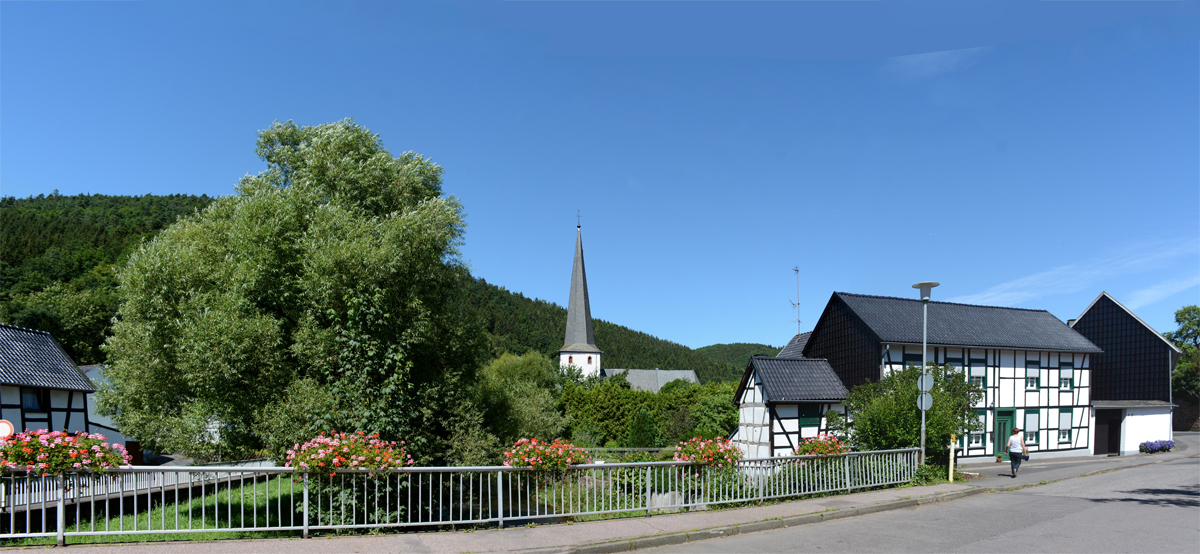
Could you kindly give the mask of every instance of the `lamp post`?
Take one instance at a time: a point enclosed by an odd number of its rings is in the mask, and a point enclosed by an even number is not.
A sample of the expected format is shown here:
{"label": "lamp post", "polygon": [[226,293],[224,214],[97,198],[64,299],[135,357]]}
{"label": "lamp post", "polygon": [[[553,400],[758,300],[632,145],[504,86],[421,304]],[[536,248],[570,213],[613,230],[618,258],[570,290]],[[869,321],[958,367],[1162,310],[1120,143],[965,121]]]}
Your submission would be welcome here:
{"label": "lamp post", "polygon": [[[912,287],[919,290],[923,308],[922,358],[922,375],[921,379],[923,383],[927,374],[927,339],[928,305],[932,288],[939,286],[939,283],[930,281],[913,284]],[[920,452],[920,464],[924,465],[925,457],[926,427],[926,412],[928,407],[921,409]]]}

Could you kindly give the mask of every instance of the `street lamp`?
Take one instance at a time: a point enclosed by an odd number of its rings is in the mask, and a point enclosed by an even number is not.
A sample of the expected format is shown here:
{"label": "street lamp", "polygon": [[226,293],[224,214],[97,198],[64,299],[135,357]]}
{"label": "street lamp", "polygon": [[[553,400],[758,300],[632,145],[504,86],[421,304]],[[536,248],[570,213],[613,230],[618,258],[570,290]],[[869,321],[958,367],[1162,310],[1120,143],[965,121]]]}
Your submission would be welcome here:
{"label": "street lamp", "polygon": [[[919,290],[923,308],[922,358],[922,364],[921,366],[922,374],[921,380],[924,384],[927,373],[927,334],[928,312],[928,303],[930,299],[932,288],[939,286],[938,282],[927,281],[912,285],[912,287]],[[926,412],[929,406],[925,406],[921,410],[920,453],[920,463],[923,465],[925,458],[926,426]],[[926,391],[921,391],[923,395]]]}

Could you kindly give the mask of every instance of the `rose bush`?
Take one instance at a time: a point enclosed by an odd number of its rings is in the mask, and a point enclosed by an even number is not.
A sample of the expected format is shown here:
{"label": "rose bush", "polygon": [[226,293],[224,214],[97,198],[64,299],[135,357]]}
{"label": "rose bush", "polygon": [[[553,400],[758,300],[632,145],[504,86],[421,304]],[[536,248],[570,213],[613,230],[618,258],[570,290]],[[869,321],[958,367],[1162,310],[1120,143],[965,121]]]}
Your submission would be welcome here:
{"label": "rose bush", "polygon": [[325,472],[340,469],[386,469],[412,465],[414,461],[404,447],[405,442],[386,441],[380,440],[378,434],[368,435],[362,432],[352,433],[341,433],[335,431],[328,435],[324,433],[287,451],[285,466],[300,470]]}
{"label": "rose bush", "polygon": [[588,452],[561,439],[556,439],[551,443],[534,438],[517,440],[512,449],[504,453],[505,458],[503,464],[510,467],[527,467],[539,472],[556,476],[560,475],[573,465],[586,464],[591,462],[591,457]]}
{"label": "rose bush", "polygon": [[107,442],[105,435],[80,432],[72,434],[60,431],[51,432],[43,429],[18,433],[6,440],[0,441],[0,462],[4,467],[12,469],[24,469],[30,473],[37,473],[44,476],[59,475],[69,472],[103,472],[129,463],[131,458],[123,445]]}
{"label": "rose bush", "polygon": [[833,435],[824,434],[820,434],[816,437],[803,439],[794,452],[794,455],[811,455],[826,456],[840,454],[849,452],[850,448]]}

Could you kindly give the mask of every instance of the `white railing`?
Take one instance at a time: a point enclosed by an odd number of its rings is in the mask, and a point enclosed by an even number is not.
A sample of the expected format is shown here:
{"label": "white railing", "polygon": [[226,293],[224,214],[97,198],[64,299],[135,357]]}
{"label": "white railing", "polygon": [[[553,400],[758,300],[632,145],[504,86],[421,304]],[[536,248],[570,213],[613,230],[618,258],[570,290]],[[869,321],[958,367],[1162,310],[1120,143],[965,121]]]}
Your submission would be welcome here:
{"label": "white railing", "polygon": [[277,467],[124,467],[105,474],[71,474],[64,477],[41,477],[9,472],[0,475],[0,544],[11,538],[56,537],[61,545],[68,536],[195,533],[296,532],[307,537],[310,530],[324,530],[495,523],[500,526],[537,519],[574,517],[617,512],[648,515],[654,510],[680,509],[712,504],[741,503],[911,482],[917,466],[916,448],[818,457],[800,456],[742,460],[733,468],[720,469],[683,462],[603,463],[575,466],[559,475],[540,474],[526,469],[502,467],[414,467],[387,471],[345,470],[308,475]]}

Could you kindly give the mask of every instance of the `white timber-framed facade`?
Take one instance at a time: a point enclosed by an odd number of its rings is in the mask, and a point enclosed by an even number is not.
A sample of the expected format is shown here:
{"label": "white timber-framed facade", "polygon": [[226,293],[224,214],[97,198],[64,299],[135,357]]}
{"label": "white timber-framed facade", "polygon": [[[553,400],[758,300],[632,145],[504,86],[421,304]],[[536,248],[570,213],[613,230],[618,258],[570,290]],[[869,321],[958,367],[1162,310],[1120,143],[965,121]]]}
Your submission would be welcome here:
{"label": "white timber-framed facade", "polygon": [[739,422],[733,440],[746,457],[757,458],[792,455],[803,440],[829,431],[825,413],[832,410],[845,414],[844,402],[847,391],[825,360],[811,359],[790,359],[753,356],[735,394],[734,403],[738,408]]}

